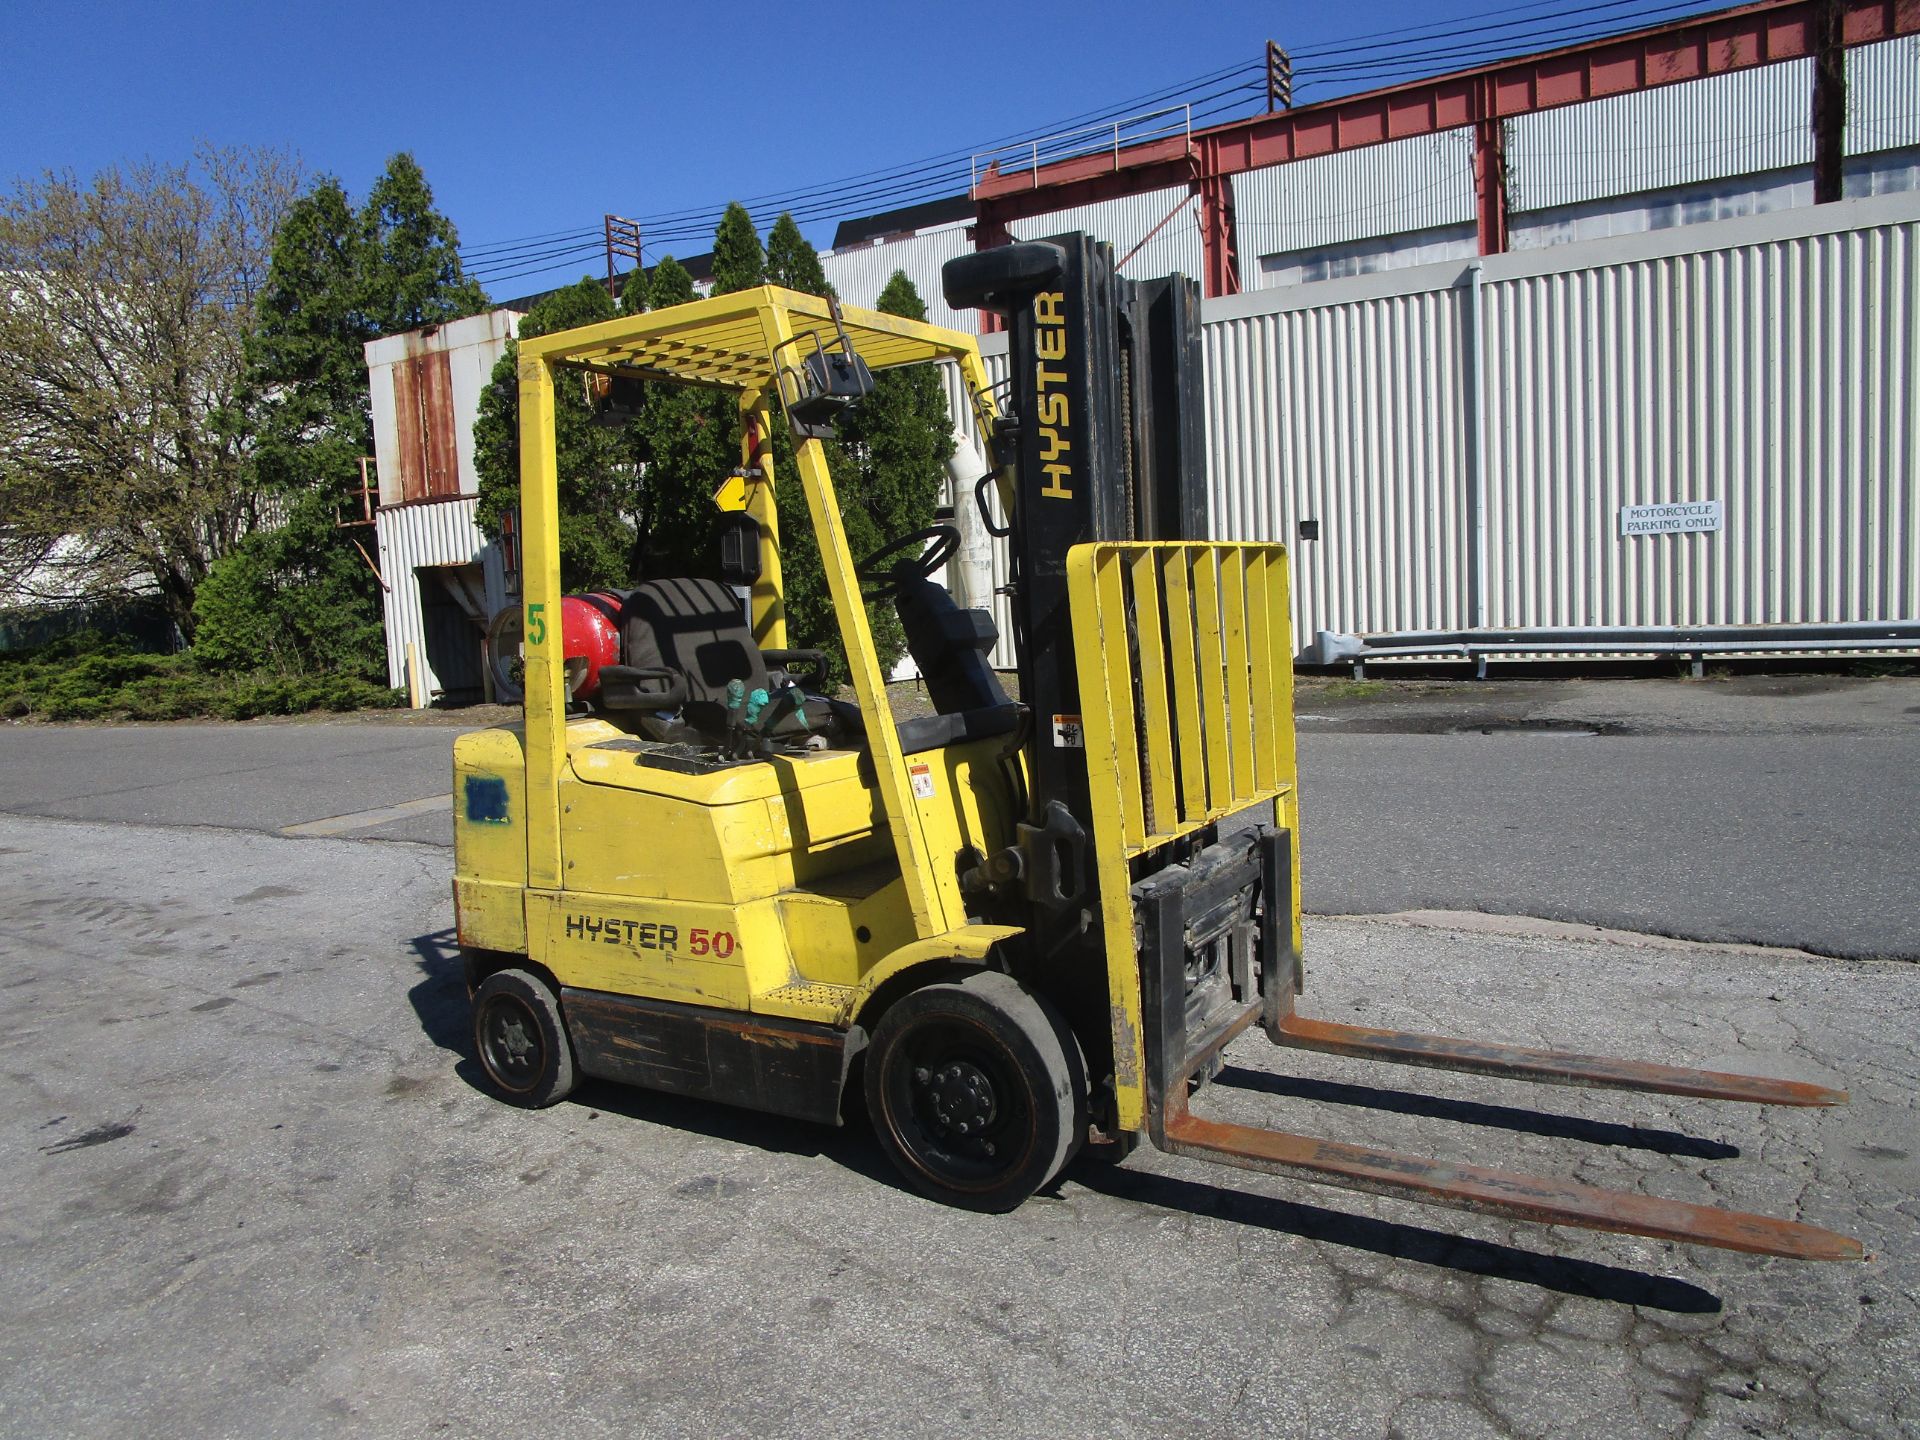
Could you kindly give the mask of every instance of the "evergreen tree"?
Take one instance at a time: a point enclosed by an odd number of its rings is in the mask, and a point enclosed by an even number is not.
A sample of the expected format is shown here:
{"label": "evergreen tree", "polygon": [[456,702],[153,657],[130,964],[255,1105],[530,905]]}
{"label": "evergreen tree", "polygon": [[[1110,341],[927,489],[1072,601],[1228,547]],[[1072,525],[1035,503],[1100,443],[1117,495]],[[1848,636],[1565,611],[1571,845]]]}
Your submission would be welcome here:
{"label": "evergreen tree", "polygon": [[691,274],[669,253],[663,257],[649,277],[645,289],[645,308],[650,311],[666,308],[695,300],[698,296]]}
{"label": "evergreen tree", "polygon": [[[637,471],[628,434],[593,422],[593,408],[580,376],[563,371],[555,376],[555,437],[558,477],[560,563],[562,587],[570,591],[626,587],[634,579],[636,533],[632,518],[639,504]],[[476,520],[483,533],[494,539],[501,534],[506,516],[520,504],[518,341],[509,343],[482,395],[474,431],[474,452],[480,483]],[[602,281],[586,277],[543,298],[521,319],[517,335],[523,340],[610,319],[617,313]]]}
{"label": "evergreen tree", "polygon": [[712,255],[713,295],[730,293],[767,283],[767,257],[748,211],[738,201],[729,203],[716,230]]}
{"label": "evergreen tree", "polygon": [[648,308],[648,278],[644,269],[639,263],[622,281],[618,298],[618,313],[624,316],[641,313]]}
{"label": "evergreen tree", "polygon": [[367,557],[336,519],[359,512],[360,458],[372,453],[371,406],[364,345],[378,336],[477,313],[487,297],[460,269],[455,228],[433,209],[431,191],[411,155],[395,155],[357,213],[337,178],[324,177],[291,207],[278,229],[249,352],[253,382],[268,399],[256,459],[260,481],[281,510],[281,524],[253,536],[212,574],[196,604],[196,653],[211,664],[237,667],[267,665],[290,671],[338,670],[379,678],[385,671],[379,582]]}
{"label": "evergreen tree", "polygon": [[784,211],[768,235],[765,254],[765,276],[766,282],[811,295],[829,298],[834,294],[816,250],[804,237],[790,213]]}
{"label": "evergreen tree", "polygon": [[[874,392],[852,408],[839,425],[839,440],[825,445],[844,531],[851,554],[856,562],[891,540],[931,524],[953,444],[943,388],[933,367],[923,366],[877,374]],[[793,446],[783,425],[776,430],[775,457],[782,542],[782,579],[792,645],[828,651],[842,676],[846,675],[844,652],[805,497],[794,467]],[[869,604],[868,619],[883,671],[889,671],[905,651],[905,635],[892,605]],[[905,273],[895,272],[875,307],[886,313],[925,320],[925,306]]]}
{"label": "evergreen tree", "polygon": [[[642,568],[648,576],[715,574],[718,567],[718,513],[711,494],[739,463],[737,404],[731,395],[662,383],[649,385],[637,426],[636,457],[644,467],[639,510]],[[647,310],[659,310],[697,299],[690,274],[669,254],[655,268],[646,286]]]}
{"label": "evergreen tree", "polygon": [[361,217],[367,251],[367,319],[376,334],[393,334],[478,313],[487,307],[487,297],[478,284],[465,276],[459,260],[457,232],[451,222],[433,208],[431,191],[417,162],[405,151],[394,156],[371,190]]}

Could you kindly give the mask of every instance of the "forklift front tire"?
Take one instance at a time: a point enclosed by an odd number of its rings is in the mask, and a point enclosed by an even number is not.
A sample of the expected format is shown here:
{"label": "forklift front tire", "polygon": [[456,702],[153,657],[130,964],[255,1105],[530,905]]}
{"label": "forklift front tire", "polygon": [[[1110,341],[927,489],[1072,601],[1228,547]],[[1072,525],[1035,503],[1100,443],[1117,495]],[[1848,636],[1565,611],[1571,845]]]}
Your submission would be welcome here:
{"label": "forklift front tire", "polygon": [[510,1103],[529,1108],[549,1106],[568,1096],[577,1084],[577,1072],[556,996],[540,978],[519,969],[504,969],[487,976],[474,994],[472,1014],[475,1052],[495,1094]]}
{"label": "forklift front tire", "polygon": [[1078,1149],[1087,1132],[1087,1085],[1078,1043],[1059,1014],[1007,974],[983,970],[956,982],[930,984],[903,997],[882,1016],[865,1059],[865,1087],[869,1111],[881,1146],[909,1181],[930,1198],[965,1209],[1009,1212],[1059,1174]]}

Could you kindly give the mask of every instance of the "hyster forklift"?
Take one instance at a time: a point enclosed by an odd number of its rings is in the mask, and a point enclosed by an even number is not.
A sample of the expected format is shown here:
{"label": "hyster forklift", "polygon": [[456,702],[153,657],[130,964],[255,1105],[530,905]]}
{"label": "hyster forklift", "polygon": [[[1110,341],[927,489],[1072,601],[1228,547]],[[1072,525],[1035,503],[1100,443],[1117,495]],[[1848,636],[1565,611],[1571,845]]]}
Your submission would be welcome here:
{"label": "hyster forklift", "polygon": [[[1076,235],[964,255],[944,268],[947,303],[1005,317],[1012,376],[996,396],[972,336],[777,288],[752,289],[524,341],[519,352],[525,725],[463,734],[455,744],[456,902],[479,1061],[504,1100],[550,1105],[588,1075],[835,1126],[861,1090],[880,1146],[916,1188],[946,1204],[1006,1212],[1054,1179],[1084,1146],[1120,1159],[1143,1133],[1161,1150],[1310,1181],[1514,1218],[1807,1258],[1858,1258],[1856,1242],[1813,1226],[1205,1119],[1188,1108],[1230,1042],[1254,1026],[1278,1046],[1513,1078],[1783,1105],[1838,1105],[1845,1093],[1806,1084],[1330,1023],[1295,1011],[1302,982],[1297,791],[1285,548],[1207,540],[1198,290],[1187,278],[1121,279],[1107,244]],[[721,487],[723,574],[649,579],[629,593],[562,597],[557,544],[555,393],[562,383],[615,403],[650,384],[714,387],[738,398],[743,466]],[[999,635],[987,611],[959,606],[938,581],[960,538],[943,524],[850,555],[825,443],[887,368],[955,365],[987,454],[956,496],[1008,543],[1017,701],[988,661]],[[802,487],[858,704],[820,694],[821,655],[787,649],[774,485]],[[933,714],[895,720],[865,607],[894,604]],[[795,438],[794,476],[772,473],[775,416]],[[574,614],[591,621],[599,642],[575,637]]]}

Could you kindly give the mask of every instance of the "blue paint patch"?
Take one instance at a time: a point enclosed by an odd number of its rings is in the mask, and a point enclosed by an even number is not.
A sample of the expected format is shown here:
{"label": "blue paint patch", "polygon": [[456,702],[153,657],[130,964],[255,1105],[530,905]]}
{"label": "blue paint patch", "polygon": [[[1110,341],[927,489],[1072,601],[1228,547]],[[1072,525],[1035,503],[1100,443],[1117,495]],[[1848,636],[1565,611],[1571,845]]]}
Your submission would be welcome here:
{"label": "blue paint patch", "polygon": [[509,823],[507,783],[503,777],[491,776],[468,776],[465,780],[465,796],[466,818],[471,823]]}

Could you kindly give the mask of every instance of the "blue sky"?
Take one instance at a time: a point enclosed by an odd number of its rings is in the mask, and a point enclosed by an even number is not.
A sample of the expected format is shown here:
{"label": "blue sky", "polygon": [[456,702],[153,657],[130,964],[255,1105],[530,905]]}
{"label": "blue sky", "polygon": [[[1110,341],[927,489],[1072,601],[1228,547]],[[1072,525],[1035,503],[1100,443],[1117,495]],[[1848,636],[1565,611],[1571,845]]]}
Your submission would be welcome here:
{"label": "blue sky", "polygon": [[[116,161],[186,159],[197,142],[283,146],[361,195],[393,151],[413,150],[454,223],[498,296],[600,268],[592,257],[563,255],[543,274],[496,248],[525,237],[596,233],[604,211],[649,219],[649,252],[699,253],[706,241],[669,230],[730,199],[826,188],[804,229],[823,248],[831,239],[835,208],[858,214],[915,197],[910,187],[964,182],[966,152],[1170,89],[1201,97],[1214,122],[1264,107],[1254,67],[1270,37],[1301,53],[1300,72],[1322,66],[1319,95],[1366,88],[1399,75],[1451,70],[1477,54],[1540,49],[1555,38],[1713,7],[1679,0],[1535,0],[1311,6],[1226,0],[1197,4],[1112,0],[1099,4],[734,4],[724,5],[437,4],[11,3],[0,6],[0,183],[53,167],[87,175]],[[938,156],[942,165],[902,179],[867,181],[865,198],[832,183]],[[572,243],[558,237],[526,248],[535,265]],[[781,206],[754,206],[763,230]]]}

